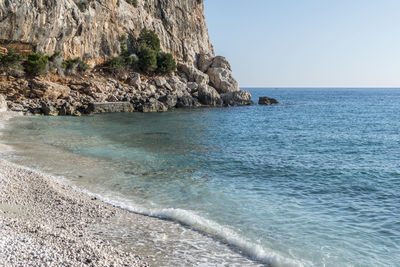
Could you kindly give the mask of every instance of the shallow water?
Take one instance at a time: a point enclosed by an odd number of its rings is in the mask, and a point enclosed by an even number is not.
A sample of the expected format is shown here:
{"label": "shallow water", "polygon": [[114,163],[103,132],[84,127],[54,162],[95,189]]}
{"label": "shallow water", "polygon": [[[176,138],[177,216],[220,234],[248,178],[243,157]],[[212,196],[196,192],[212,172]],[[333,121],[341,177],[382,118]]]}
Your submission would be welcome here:
{"label": "shallow water", "polygon": [[[253,265],[257,263],[240,258],[240,254],[279,266],[293,265],[320,266],[394,266],[400,262],[400,121],[400,90],[392,89],[252,89],[253,96],[267,95],[279,99],[284,105],[184,110],[180,110],[159,114],[110,114],[82,117],[25,117],[12,120],[7,129],[2,129],[4,144],[14,147],[15,151],[2,153],[4,157],[65,178],[75,185],[100,195],[107,200],[139,213],[176,220],[231,246],[235,250],[222,253],[215,252],[215,264]],[[213,251],[213,241],[207,241],[204,248]],[[193,257],[179,249],[178,257]],[[206,258],[203,264],[212,263],[212,258]],[[112,233],[114,239],[119,233]]]}

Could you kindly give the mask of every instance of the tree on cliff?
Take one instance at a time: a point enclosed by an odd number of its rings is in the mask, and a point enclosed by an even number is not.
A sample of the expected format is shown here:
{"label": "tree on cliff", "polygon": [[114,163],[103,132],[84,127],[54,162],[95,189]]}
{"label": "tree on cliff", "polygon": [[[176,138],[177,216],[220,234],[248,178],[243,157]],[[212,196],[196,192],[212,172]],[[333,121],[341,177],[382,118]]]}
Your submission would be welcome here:
{"label": "tree on cliff", "polygon": [[176,69],[176,62],[172,54],[163,52],[161,50],[161,46],[159,37],[154,31],[143,28],[135,44],[137,56],[137,58],[128,51],[125,37],[120,38],[121,52],[119,56],[110,60],[108,66],[112,72],[130,69],[138,70],[147,74],[152,74],[167,75]]}

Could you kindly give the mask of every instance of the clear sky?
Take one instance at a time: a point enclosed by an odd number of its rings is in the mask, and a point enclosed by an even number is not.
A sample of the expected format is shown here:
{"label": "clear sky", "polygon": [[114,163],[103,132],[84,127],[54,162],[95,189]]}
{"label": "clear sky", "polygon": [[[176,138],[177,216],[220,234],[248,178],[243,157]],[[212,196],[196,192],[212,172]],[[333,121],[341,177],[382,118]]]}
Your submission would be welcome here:
{"label": "clear sky", "polygon": [[206,17],[211,38],[216,54],[226,56],[231,63],[235,75],[238,79],[241,87],[400,87],[400,0],[205,0]]}

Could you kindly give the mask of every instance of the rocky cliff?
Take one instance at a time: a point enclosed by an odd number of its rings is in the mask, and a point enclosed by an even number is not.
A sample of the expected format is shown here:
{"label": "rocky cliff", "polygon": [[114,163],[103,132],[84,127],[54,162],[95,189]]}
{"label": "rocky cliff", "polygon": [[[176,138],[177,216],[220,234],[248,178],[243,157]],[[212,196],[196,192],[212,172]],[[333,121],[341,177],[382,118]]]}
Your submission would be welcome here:
{"label": "rocky cliff", "polygon": [[172,53],[178,63],[178,70],[167,78],[148,76],[131,71],[112,75],[102,70],[93,70],[89,73],[66,77],[58,72],[58,76],[53,72],[43,77],[26,77],[20,70],[6,69],[0,66],[0,94],[4,95],[11,110],[24,112],[28,114],[63,115],[78,115],[85,113],[141,111],[146,112],[164,111],[181,107],[247,105],[252,104],[250,92],[240,90],[229,63],[224,57],[215,56],[209,37],[204,15],[203,0],[25,0],[0,0],[0,48],[17,50],[20,54],[28,54],[33,50],[50,56],[57,50],[64,59],[82,58],[93,67],[120,53],[120,37],[125,36],[128,42],[128,48],[134,53],[134,41],[143,28],[154,30],[160,39],[162,50]]}
{"label": "rocky cliff", "polygon": [[131,4],[124,0],[30,0],[26,1],[16,0],[0,0],[0,43],[18,42],[31,45],[37,51],[51,56],[56,51],[60,51],[66,58],[85,57],[92,65],[103,62],[107,58],[118,54],[120,47],[118,40],[120,36],[137,37],[141,29],[145,27],[156,31],[161,40],[162,48],[166,51],[171,52],[178,60],[188,63],[193,63],[199,53],[213,55],[214,51],[210,42],[203,11],[203,0],[138,0],[137,5]]}

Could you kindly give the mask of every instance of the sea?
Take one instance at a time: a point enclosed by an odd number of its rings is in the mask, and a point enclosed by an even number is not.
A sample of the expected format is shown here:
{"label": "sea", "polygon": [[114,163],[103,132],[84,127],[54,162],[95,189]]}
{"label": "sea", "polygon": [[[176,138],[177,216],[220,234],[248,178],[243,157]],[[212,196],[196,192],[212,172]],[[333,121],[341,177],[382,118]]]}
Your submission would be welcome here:
{"label": "sea", "polygon": [[[241,107],[178,109],[163,113],[136,113],[106,114],[77,117],[20,117],[9,120],[7,128],[1,129],[1,142],[13,148],[0,154],[3,158],[49,174],[103,200],[138,214],[153,218],[153,226],[159,221],[167,221],[176,226],[168,230],[181,232],[192,231],[197,233],[196,237],[179,234],[166,248],[159,229],[149,227],[145,235],[134,227],[111,225],[109,229],[126,228],[121,234],[121,238],[132,239],[132,246],[138,245],[134,239],[140,236],[145,247],[158,246],[163,259],[158,265],[173,266],[400,266],[400,89],[370,88],[251,88],[255,103],[259,96],[269,96],[277,99],[282,104],[271,106],[254,105]],[[221,254],[220,246],[228,248]],[[179,249],[173,247],[181,241]]]}

